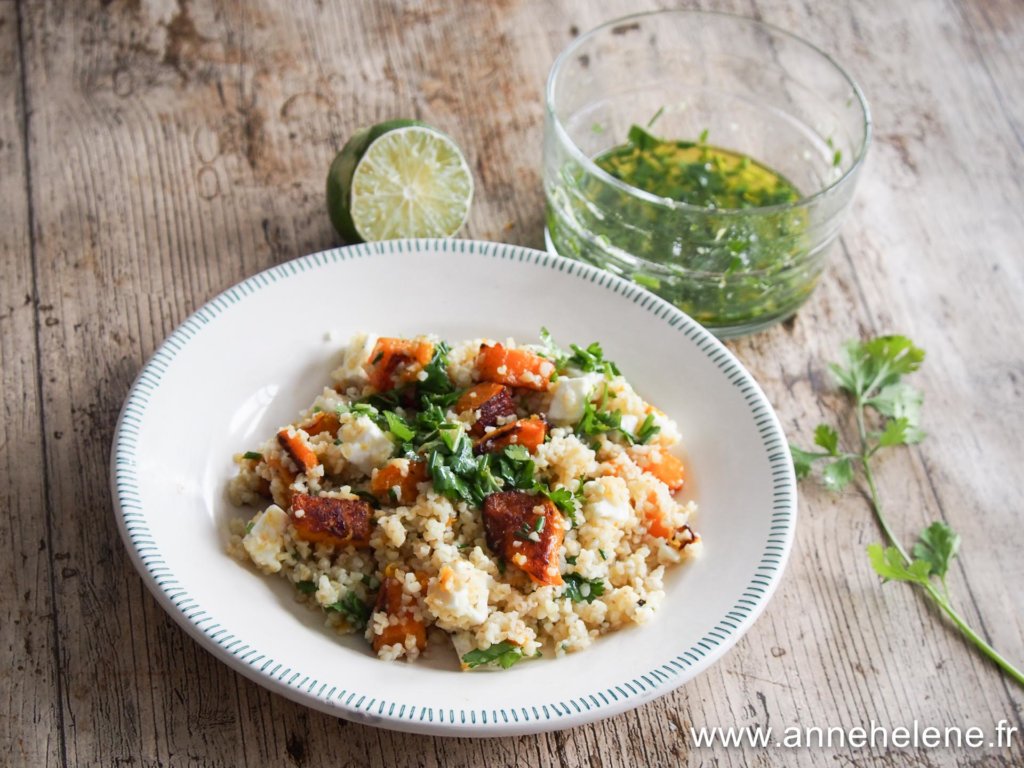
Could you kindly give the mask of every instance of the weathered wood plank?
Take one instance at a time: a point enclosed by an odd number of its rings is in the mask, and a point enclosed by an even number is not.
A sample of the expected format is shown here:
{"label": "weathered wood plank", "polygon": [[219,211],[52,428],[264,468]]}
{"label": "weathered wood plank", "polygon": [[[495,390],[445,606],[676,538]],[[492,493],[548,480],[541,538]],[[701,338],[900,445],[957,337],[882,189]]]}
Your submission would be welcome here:
{"label": "weathered wood plank", "polygon": [[[684,689],[633,713],[560,734],[488,742],[436,739],[377,731],[308,711],[229,672],[176,628],[145,592],[124,554],[110,515],[105,466],[114,418],[133,375],[169,330],[214,293],[264,266],[336,243],[321,203],[323,174],[336,148],[360,125],[407,113],[450,131],[466,150],[477,179],[477,198],[466,235],[541,246],[543,215],[539,173],[543,85],[550,62],[572,35],[635,8],[624,0],[573,5],[507,0],[499,4],[392,3],[219,4],[184,1],[24,6],[26,77],[34,109],[28,146],[32,163],[44,400],[55,556],[60,674],[48,701],[13,692],[42,710],[63,684],[65,707],[31,726],[52,736],[27,762],[56,760],[62,715],[69,763],[375,765],[676,765],[686,760],[724,765],[819,765],[822,752],[691,751],[688,725],[849,725],[868,722],[990,725],[1003,716],[1020,717],[1021,696],[938,625],[936,616],[902,586],[879,587],[862,552],[878,535],[861,499],[807,489],[791,571],[764,617],[726,659]],[[1020,12],[1010,5],[965,6],[971,26],[959,24],[958,6],[916,3],[908,16],[886,3],[814,8],[784,0],[734,1],[725,7],[794,29],[836,54],[862,82],[874,107],[878,140],[831,271],[795,322],[732,345],[763,384],[788,429],[804,438],[838,403],[823,366],[845,339],[874,331],[905,330],[928,348],[931,358],[919,378],[928,395],[929,440],[917,450],[885,460],[880,479],[898,528],[908,536],[940,514],[965,535],[964,559],[952,585],[1010,656],[1024,658],[1023,597],[1006,587],[1024,575],[1015,528],[1014,439],[1024,417],[1017,405],[1022,359],[1011,332],[1020,318],[1021,269],[1015,248],[1024,233],[1019,207],[1021,162],[1006,94],[1020,78]],[[33,346],[23,342],[30,306],[3,357],[5,404],[34,381]],[[0,199],[25,206],[20,160],[9,166],[6,121]],[[975,39],[998,10],[999,59]],[[15,254],[25,250],[27,235],[15,226],[0,236]],[[13,576],[30,580],[48,557],[32,554]],[[28,443],[41,451],[40,431],[24,428]],[[0,286],[16,298],[18,280]],[[8,365],[12,353],[31,369]]]}
{"label": "weathered wood plank", "polygon": [[28,118],[22,84],[21,52],[18,12],[13,2],[0,2],[0,209],[4,210],[0,238],[3,267],[0,282],[0,540],[5,544],[0,563],[0,645],[3,660],[0,670],[0,751],[12,762],[27,765],[61,765],[63,754],[60,697],[57,669],[52,592],[53,569],[60,566],[51,559],[51,538],[47,525],[42,423],[39,401],[40,375],[35,339],[36,324],[43,319],[37,308],[32,266],[31,219],[28,203],[29,177],[25,162],[25,128]]}

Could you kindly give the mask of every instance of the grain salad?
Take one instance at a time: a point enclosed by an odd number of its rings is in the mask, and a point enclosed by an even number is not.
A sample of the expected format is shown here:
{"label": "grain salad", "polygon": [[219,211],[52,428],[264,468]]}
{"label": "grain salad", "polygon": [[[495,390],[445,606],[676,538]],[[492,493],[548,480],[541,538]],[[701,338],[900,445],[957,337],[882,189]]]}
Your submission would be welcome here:
{"label": "grain salad", "polygon": [[326,625],[341,633],[359,633],[383,660],[412,659],[450,642],[464,669],[505,668],[548,651],[557,656],[587,648],[599,635],[651,620],[664,599],[664,570],[698,554],[702,543],[689,524],[696,505],[676,498],[686,482],[683,463],[672,450],[681,441],[675,422],[639,395],[597,343],[562,351],[544,330],[537,345],[477,338],[451,345],[435,337],[393,338],[360,333],[346,346],[330,383],[307,409],[256,449],[235,455],[238,472],[229,487],[232,503],[260,510],[247,522],[235,520],[229,547],[234,555],[293,584],[297,599],[324,614]]}

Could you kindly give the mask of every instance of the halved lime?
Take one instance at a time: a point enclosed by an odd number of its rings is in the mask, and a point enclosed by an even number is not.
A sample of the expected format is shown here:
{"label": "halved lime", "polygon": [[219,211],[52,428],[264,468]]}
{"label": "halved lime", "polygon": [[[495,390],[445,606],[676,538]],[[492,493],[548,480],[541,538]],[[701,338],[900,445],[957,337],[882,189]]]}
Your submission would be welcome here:
{"label": "halved lime", "polygon": [[465,159],[457,145],[446,135],[417,121],[395,120],[365,129],[352,137],[332,163],[327,179],[327,199],[329,213],[336,229],[348,241],[370,241],[409,237],[447,237],[456,234],[467,218],[473,194],[473,180]]}

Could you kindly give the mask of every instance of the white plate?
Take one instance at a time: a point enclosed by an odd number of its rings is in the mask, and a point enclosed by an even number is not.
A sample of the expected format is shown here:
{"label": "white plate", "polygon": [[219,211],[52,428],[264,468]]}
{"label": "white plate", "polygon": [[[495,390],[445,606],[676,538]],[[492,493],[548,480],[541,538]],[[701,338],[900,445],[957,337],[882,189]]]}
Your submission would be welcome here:
{"label": "white plate", "polygon": [[[256,682],[301,703],[362,723],[413,732],[482,736],[560,729],[620,713],[669,692],[712,664],[750,627],[778,583],[791,545],[796,517],[795,483],[784,435],[769,402],[744,368],[713,336],[674,307],[632,284],[587,265],[525,248],[463,240],[413,240],[354,246],[307,256],[256,275],[213,299],[176,329],[140,373],[123,408],[114,439],[111,474],[118,523],[134,564],[164,609],[211,653]],[[225,554],[227,520],[242,513],[227,502],[226,485],[233,473],[232,454],[248,448],[297,415],[326,384],[340,345],[359,329],[397,336],[432,332],[452,341],[475,337],[535,339],[542,324],[564,345],[598,340],[642,395],[674,417],[680,426],[700,512],[695,523],[705,542],[703,558],[669,572],[666,601],[651,624],[602,637],[588,650],[560,659],[522,663],[508,672],[460,673],[448,659],[413,664],[379,662],[360,638],[341,638],[323,627],[320,616],[294,601],[285,580],[258,574]]]}

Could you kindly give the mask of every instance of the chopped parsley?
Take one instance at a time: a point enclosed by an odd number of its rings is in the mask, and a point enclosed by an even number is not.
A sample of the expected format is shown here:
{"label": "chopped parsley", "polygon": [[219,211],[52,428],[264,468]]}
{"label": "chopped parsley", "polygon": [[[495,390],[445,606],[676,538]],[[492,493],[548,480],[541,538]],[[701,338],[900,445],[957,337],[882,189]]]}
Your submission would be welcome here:
{"label": "chopped parsley", "polygon": [[522,650],[519,646],[507,641],[491,645],[485,649],[479,649],[468,652],[462,657],[462,662],[470,668],[496,663],[503,669],[508,669],[524,658]]}
{"label": "chopped parsley", "polygon": [[317,591],[317,586],[315,582],[311,580],[304,580],[302,581],[296,582],[295,587],[302,593],[308,595]]}
{"label": "chopped parsley", "polygon": [[645,444],[656,434],[662,429],[655,422],[655,418],[653,413],[648,413],[644,420],[637,430],[635,437],[636,442],[640,444]]}
{"label": "chopped parsley", "polygon": [[262,453],[254,451],[247,451],[243,454],[243,458],[247,460],[261,460],[264,458]]}
{"label": "chopped parsley", "polygon": [[526,448],[518,445],[507,446],[501,453],[474,455],[472,441],[465,433],[461,425],[442,424],[437,429],[438,438],[427,445],[427,467],[436,489],[453,501],[462,500],[479,507],[486,496],[504,489],[512,489],[532,491],[542,488],[535,478],[535,465]]}
{"label": "chopped parsley", "polygon": [[246,523],[245,529],[245,533],[248,534],[253,530],[255,523],[254,521],[248,521],[250,522]]}
{"label": "chopped parsley", "polygon": [[565,585],[564,596],[568,596],[573,602],[584,602],[591,603],[598,597],[604,594],[605,586],[603,580],[599,579],[590,580],[578,573],[563,574]]}
{"label": "chopped parsley", "polygon": [[[417,393],[421,400],[421,405],[425,404],[424,400],[440,397],[445,398],[455,393],[455,388],[447,373],[447,354],[450,350],[448,344],[443,341],[436,343],[431,361],[421,371],[426,374],[425,378],[417,381],[416,386]],[[451,400],[448,405],[452,404],[455,400]]]}
{"label": "chopped parsley", "polygon": [[403,418],[393,411],[384,411],[383,413],[388,431],[390,432],[402,443],[407,442],[413,439],[415,435],[414,431],[411,427]]}
{"label": "chopped parsley", "polygon": [[555,371],[550,380],[554,381],[570,367],[585,373],[590,372],[598,372],[603,374],[608,378],[620,375],[620,371],[617,365],[613,362],[604,358],[603,350],[599,342],[593,342],[585,348],[575,344],[569,345],[572,351],[569,355],[556,344],[547,328],[542,327],[540,331],[540,337],[543,348],[542,355],[553,362],[555,366]]}
{"label": "chopped parsley", "polygon": [[605,359],[601,345],[596,341],[584,348],[572,343],[571,348],[573,353],[567,360],[568,364],[584,372],[601,372],[608,378],[620,375],[620,371],[615,363]]}
{"label": "chopped parsley", "polygon": [[600,434],[619,435],[627,445],[646,444],[661,428],[656,424],[653,413],[647,415],[634,434],[622,426],[623,415],[621,410],[609,410],[605,407],[609,388],[605,387],[597,404],[589,401],[584,405],[584,412],[580,420],[574,428],[574,432],[594,447]]}
{"label": "chopped parsley", "polygon": [[371,614],[371,609],[355,593],[350,591],[345,594],[340,600],[325,607],[325,610],[341,613],[349,624],[356,629],[364,629]]}

